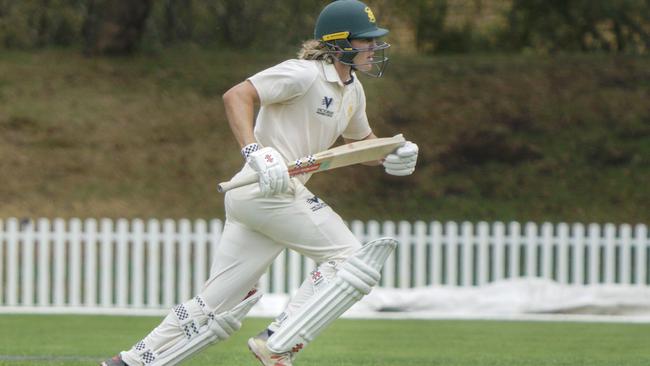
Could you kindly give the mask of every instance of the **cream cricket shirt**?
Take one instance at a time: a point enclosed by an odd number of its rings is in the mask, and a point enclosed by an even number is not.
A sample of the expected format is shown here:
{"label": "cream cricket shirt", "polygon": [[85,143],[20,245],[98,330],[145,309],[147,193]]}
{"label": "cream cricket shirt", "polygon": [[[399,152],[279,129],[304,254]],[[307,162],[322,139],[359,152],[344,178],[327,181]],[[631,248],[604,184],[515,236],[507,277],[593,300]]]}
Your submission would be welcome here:
{"label": "cream cricket shirt", "polygon": [[[367,119],[365,94],[362,86],[356,77],[351,84],[343,85],[333,65],[323,61],[292,59],[257,73],[248,79],[254,86],[259,94],[261,105],[256,121],[254,132],[257,141],[263,146],[273,147],[289,162],[330,148],[341,134],[344,138],[359,140],[366,137],[372,132]],[[298,177],[304,184],[310,176],[306,174]]]}

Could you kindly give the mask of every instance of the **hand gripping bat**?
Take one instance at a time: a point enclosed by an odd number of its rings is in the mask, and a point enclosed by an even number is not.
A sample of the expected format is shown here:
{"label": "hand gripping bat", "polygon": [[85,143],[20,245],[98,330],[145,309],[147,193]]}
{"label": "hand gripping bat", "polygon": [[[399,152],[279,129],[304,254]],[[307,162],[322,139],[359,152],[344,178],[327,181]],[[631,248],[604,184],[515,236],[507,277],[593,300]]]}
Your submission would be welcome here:
{"label": "hand gripping bat", "polygon": [[[392,137],[356,141],[351,143],[342,145],[298,159],[288,164],[288,172],[291,177],[309,173],[315,173],[355,164],[378,160],[381,160],[405,143],[405,140],[401,133]],[[232,189],[258,182],[259,178],[255,172],[247,175],[243,176],[224,182],[218,184],[218,191],[224,193]]]}

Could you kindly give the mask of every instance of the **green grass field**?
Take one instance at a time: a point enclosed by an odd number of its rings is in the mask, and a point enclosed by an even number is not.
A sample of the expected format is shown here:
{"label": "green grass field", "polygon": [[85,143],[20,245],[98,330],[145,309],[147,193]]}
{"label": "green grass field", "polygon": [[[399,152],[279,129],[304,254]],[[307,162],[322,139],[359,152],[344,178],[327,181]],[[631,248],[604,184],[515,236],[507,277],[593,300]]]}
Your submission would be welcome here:
{"label": "green grass field", "polygon": [[[295,364],[315,366],[375,365],[506,366],[582,365],[595,366],[647,366],[650,359],[650,324],[492,321],[428,320],[354,320],[342,319],[329,328],[311,345],[304,351]],[[0,365],[90,365],[134,343],[159,322],[160,318],[150,317],[45,315],[0,315]],[[265,326],[267,319],[251,318],[246,320],[242,329],[226,342],[217,345],[194,357],[187,365],[252,365],[257,365],[257,361],[249,353],[245,344],[246,339]]]}

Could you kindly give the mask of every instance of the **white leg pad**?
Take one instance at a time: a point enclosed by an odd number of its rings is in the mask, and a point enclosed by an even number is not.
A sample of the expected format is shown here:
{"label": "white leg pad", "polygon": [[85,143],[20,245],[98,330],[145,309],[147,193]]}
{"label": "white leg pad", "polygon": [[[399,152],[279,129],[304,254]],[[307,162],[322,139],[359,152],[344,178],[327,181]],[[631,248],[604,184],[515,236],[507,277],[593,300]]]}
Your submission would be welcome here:
{"label": "white leg pad", "polygon": [[303,345],[312,341],[319,333],[364,296],[370,292],[380,279],[380,272],[386,260],[396,247],[397,241],[392,238],[382,238],[370,242],[366,244],[343,263],[336,275],[324,288],[313,296],[301,307],[299,311],[288,319],[268,340],[267,346],[273,353],[282,353],[290,351],[296,347],[300,349]]}
{"label": "white leg pad", "polygon": [[[181,325],[186,335],[185,339],[158,355],[154,355],[155,359],[146,365],[157,366],[169,366],[176,365],[210,345],[226,339],[233,333],[241,328],[241,321],[255,304],[261,298],[262,294],[258,292],[247,298],[231,310],[218,314],[207,312],[208,318],[208,323],[199,328],[194,322],[186,321],[180,317]],[[201,299],[197,298],[203,309],[205,309],[205,305]]]}

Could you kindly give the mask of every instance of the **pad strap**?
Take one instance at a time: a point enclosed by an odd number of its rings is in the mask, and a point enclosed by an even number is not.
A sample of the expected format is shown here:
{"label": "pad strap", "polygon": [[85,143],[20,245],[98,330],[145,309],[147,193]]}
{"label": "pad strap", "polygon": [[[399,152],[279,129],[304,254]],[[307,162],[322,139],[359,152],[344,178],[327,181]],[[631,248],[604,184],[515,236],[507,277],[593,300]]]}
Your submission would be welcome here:
{"label": "pad strap", "polygon": [[255,293],[245,299],[231,310],[217,314],[210,311],[205,302],[199,295],[192,300],[198,303],[202,310],[208,317],[208,323],[198,329],[195,334],[194,327],[186,318],[180,320],[183,314],[182,309],[174,310],[174,312],[184,326],[181,326],[186,335],[186,339],[182,339],[168,349],[162,352],[150,365],[153,366],[171,366],[176,365],[210,345],[228,338],[241,327],[241,322],[245,316],[261,297],[262,293]]}
{"label": "pad strap", "polygon": [[150,365],[157,359],[157,354],[149,347],[147,345],[144,340],[137,342],[133,347],[133,349],[144,365]]}
{"label": "pad strap", "polygon": [[173,312],[177,318],[180,326],[184,333],[186,338],[190,340],[199,334],[199,326],[193,317],[191,317],[189,311],[183,303],[172,308]]}

